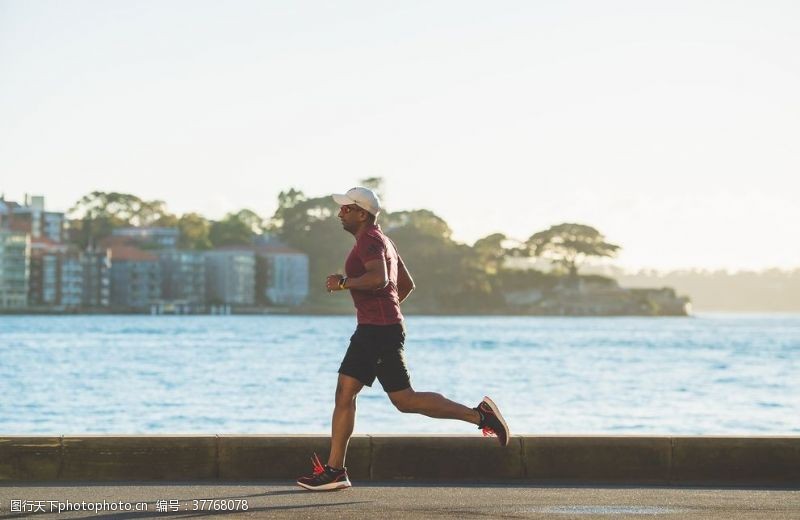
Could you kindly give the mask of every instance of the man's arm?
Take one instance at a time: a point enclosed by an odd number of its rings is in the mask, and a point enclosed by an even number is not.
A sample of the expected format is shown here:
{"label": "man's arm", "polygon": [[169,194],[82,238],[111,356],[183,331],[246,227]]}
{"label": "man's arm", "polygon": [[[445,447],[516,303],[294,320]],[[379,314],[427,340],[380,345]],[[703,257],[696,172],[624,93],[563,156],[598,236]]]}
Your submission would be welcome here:
{"label": "man's arm", "polygon": [[402,303],[408,296],[415,287],[413,280],[403,261],[398,256],[398,294],[399,302]]}
{"label": "man's arm", "polygon": [[345,285],[343,288],[338,285],[344,277],[340,274],[329,275],[326,282],[327,291],[334,291],[344,289],[377,290],[384,288],[389,283],[387,269],[385,260],[382,258],[369,261],[364,264],[366,271],[363,275],[353,278],[347,278]]}

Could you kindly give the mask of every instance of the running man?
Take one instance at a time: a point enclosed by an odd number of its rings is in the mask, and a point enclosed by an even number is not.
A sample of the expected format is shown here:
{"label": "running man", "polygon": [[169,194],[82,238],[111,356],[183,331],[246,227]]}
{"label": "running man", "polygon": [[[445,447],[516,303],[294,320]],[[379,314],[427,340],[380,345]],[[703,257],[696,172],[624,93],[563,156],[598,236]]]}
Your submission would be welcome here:
{"label": "running man", "polygon": [[351,487],[345,465],[346,451],[354,428],[357,396],[364,385],[371,386],[376,377],[393,404],[400,412],[421,414],[435,418],[456,419],[475,424],[487,435],[496,435],[501,446],[508,446],[510,432],[496,405],[486,396],[475,409],[449,400],[437,393],[416,391],[412,389],[404,357],[405,330],[400,305],[414,288],[414,283],[394,244],[382,231],[376,220],[381,210],[379,199],[370,189],[355,186],[345,194],[333,195],[333,199],[341,206],[338,215],[344,229],[354,235],[356,242],[345,263],[345,275],[335,274],[327,276],[326,287],[329,292],[349,290],[356,308],[358,325],[339,369],[332,423],[331,448],[327,464],[323,465],[315,453],[313,474],[298,479],[297,484],[309,490],[331,490]]}

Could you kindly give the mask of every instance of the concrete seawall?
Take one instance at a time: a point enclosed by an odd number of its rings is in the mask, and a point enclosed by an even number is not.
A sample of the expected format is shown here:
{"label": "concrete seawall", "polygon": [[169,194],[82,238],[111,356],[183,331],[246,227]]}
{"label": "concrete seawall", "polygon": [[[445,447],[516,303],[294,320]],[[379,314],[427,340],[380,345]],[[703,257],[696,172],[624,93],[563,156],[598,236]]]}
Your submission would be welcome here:
{"label": "concrete seawall", "polygon": [[[347,465],[352,479],[359,481],[460,481],[471,482],[516,481],[541,484],[706,485],[800,487],[800,437],[578,436],[513,436],[508,448],[501,448],[494,439],[471,436],[414,435],[360,435],[351,439]],[[310,456],[315,452],[324,458],[329,448],[329,437],[316,435],[172,435],[160,436],[0,436],[0,484],[37,481],[188,481],[209,480],[228,481],[285,480],[310,472]]]}

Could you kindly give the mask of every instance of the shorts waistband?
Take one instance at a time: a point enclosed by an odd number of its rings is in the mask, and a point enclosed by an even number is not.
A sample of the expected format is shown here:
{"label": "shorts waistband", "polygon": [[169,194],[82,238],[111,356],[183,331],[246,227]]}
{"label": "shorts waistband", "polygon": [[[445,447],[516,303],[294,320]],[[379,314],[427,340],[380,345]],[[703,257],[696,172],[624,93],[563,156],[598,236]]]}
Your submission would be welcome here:
{"label": "shorts waistband", "polygon": [[398,323],[385,325],[367,324],[357,324],[357,330],[376,330],[374,331],[383,330],[405,330],[404,322],[400,322]]}

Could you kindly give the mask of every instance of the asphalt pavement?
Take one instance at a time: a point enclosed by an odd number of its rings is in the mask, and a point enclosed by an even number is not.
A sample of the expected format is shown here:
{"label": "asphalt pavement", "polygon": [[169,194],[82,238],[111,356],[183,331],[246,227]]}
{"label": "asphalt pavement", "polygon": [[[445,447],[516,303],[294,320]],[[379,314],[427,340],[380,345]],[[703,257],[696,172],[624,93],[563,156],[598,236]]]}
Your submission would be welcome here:
{"label": "asphalt pavement", "polygon": [[518,518],[577,519],[758,519],[771,520],[800,519],[800,490],[649,487],[561,487],[526,485],[520,483],[471,485],[432,483],[355,483],[352,489],[329,492],[309,492],[285,482],[101,483],[58,483],[49,484],[0,484],[0,518],[83,519],[113,518],[128,519],[155,518],[265,518],[422,519]]}

